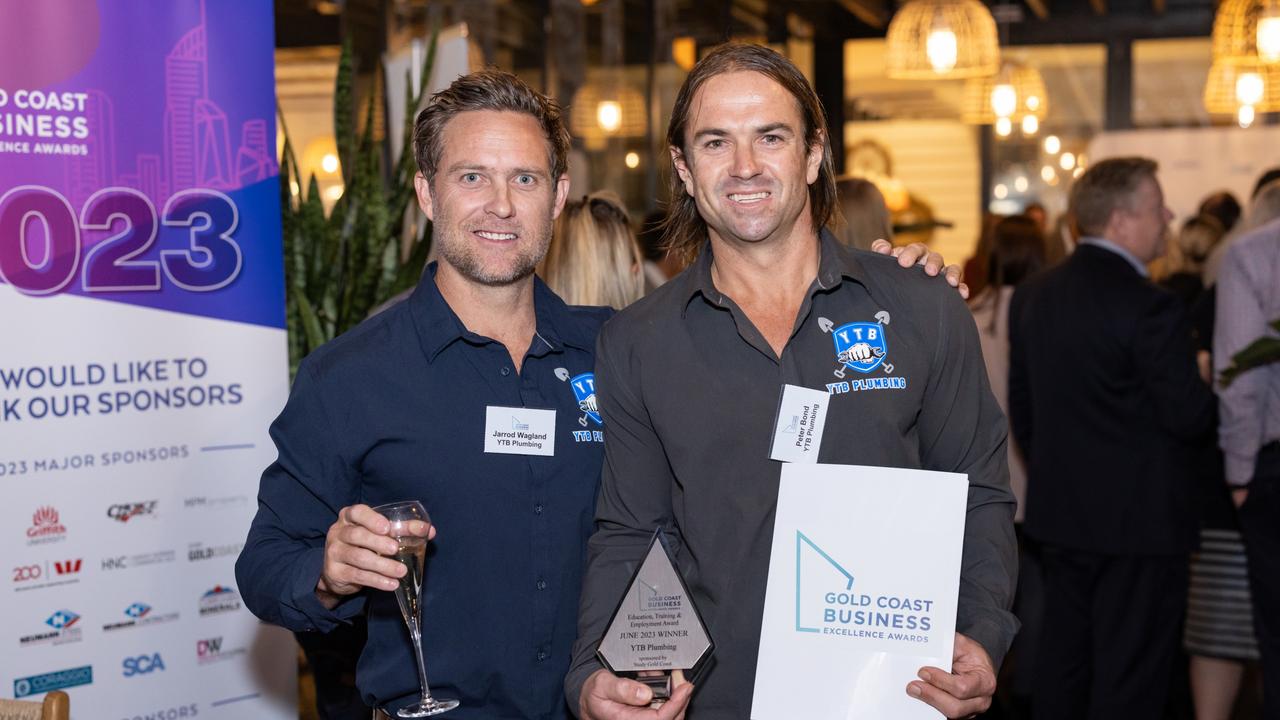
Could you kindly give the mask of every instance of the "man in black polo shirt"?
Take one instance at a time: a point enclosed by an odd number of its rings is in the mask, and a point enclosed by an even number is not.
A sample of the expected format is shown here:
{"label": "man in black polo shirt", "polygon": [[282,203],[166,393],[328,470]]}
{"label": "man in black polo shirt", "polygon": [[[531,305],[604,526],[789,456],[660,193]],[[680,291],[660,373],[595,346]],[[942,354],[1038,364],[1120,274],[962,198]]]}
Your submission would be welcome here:
{"label": "man in black polo shirt", "polygon": [[[749,716],[780,467],[768,456],[782,384],[829,390],[832,399],[818,462],[891,466],[967,473],[970,480],[953,673],[927,667],[903,690],[955,718],[986,710],[995,687],[995,670],[1018,626],[1009,611],[1015,576],[1014,501],[1007,482],[1005,421],[990,391],[974,324],[964,304],[945,283],[892,268],[892,260],[842,248],[825,229],[835,202],[834,178],[821,105],[809,84],[790,62],[766,48],[731,44],[713,51],[693,69],[677,97],[668,133],[678,190],[668,216],[669,242],[697,257],[691,269],[617,315],[602,331],[597,352],[597,389],[609,433],[595,533],[591,538],[573,664],[565,683],[569,702],[583,718],[676,718],[740,720]],[[693,694],[686,684],[659,710],[640,709],[651,697],[645,685],[612,676],[594,657],[594,649],[656,525],[672,537],[678,565],[717,645],[715,661]],[[850,346],[848,359],[837,354],[829,331],[851,322],[882,323],[885,345]],[[848,361],[869,360],[878,348],[883,355],[872,375],[834,373]]]}

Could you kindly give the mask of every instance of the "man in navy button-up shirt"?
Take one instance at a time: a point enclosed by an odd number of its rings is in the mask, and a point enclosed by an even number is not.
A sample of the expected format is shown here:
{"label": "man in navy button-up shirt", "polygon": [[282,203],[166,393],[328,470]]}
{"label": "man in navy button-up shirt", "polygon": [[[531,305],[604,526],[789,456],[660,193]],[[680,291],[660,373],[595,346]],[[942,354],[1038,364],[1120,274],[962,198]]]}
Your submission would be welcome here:
{"label": "man in navy button-up shirt", "polygon": [[[258,511],[236,570],[242,598],[257,616],[296,631],[324,631],[367,611],[369,639],[358,666],[358,684],[366,702],[394,709],[416,700],[420,691],[410,642],[392,592],[405,568],[388,557],[395,549],[386,520],[369,507],[398,500],[421,500],[434,520],[422,596],[423,638],[429,682],[440,696],[463,701],[451,718],[566,718],[562,684],[576,627],[576,606],[602,453],[603,431],[589,395],[580,400],[572,385],[589,386],[595,336],[609,310],[568,307],[531,273],[544,252],[568,189],[566,167],[567,135],[556,106],[506,73],[486,72],[466,76],[435,98],[417,121],[418,198],[431,219],[441,261],[431,267],[411,297],[309,355],[299,369],[290,400],[270,431],[280,455],[262,476]],[[553,409],[553,456],[485,452],[487,408]]]}

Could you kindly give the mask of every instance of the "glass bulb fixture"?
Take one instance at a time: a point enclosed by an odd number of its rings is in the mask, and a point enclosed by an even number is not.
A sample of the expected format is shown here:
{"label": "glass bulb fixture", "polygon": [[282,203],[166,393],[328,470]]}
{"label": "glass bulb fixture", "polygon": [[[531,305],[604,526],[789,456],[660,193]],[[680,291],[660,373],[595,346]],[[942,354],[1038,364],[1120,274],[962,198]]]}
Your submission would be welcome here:
{"label": "glass bulb fixture", "polygon": [[1029,136],[1035,135],[1039,129],[1039,119],[1034,115],[1029,114],[1023,117],[1021,124],[1022,134]]}
{"label": "glass bulb fixture", "polygon": [[1235,86],[1236,100],[1243,105],[1253,106],[1259,103],[1263,98],[1265,87],[1262,75],[1256,72],[1245,72],[1238,76]]}
{"label": "glass bulb fixture", "polygon": [[951,70],[956,66],[958,58],[958,44],[956,35],[946,23],[935,20],[934,24],[926,40],[926,53],[934,72],[945,73]]}
{"label": "glass bulb fixture", "polygon": [[1245,129],[1249,128],[1254,121],[1256,116],[1255,109],[1252,105],[1245,104],[1240,106],[1237,113],[1237,121],[1240,128]]}
{"label": "glass bulb fixture", "polygon": [[602,130],[609,134],[615,132],[621,127],[622,113],[621,105],[616,101],[601,101],[597,107],[597,121]]}
{"label": "glass bulb fixture", "polygon": [[1015,89],[1011,84],[1005,83],[995,85],[991,93],[991,104],[992,110],[997,117],[1000,118],[1011,116],[1017,108],[1017,94]]}
{"label": "glass bulb fixture", "polygon": [[1061,143],[1059,138],[1055,135],[1049,135],[1044,140],[1044,148],[1045,152],[1051,155],[1056,155],[1061,149]]}
{"label": "glass bulb fixture", "polygon": [[1258,18],[1256,28],[1256,39],[1258,54],[1261,60],[1268,63],[1280,62],[1280,3],[1275,0],[1270,0]]}

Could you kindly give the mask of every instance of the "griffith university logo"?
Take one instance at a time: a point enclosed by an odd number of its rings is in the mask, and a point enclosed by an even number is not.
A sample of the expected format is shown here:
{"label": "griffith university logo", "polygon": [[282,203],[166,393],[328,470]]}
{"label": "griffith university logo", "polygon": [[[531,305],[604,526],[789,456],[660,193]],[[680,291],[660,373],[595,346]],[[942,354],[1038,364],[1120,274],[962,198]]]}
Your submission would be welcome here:
{"label": "griffith university logo", "polygon": [[52,543],[64,540],[67,532],[65,526],[61,524],[58,511],[52,506],[41,506],[34,511],[32,518],[32,525],[26,530],[27,544],[32,545]]}
{"label": "griffith university logo", "polygon": [[922,644],[930,641],[935,601],[877,589],[862,581],[859,591],[855,591],[853,575],[809,537],[797,529],[796,536],[796,562],[795,631],[838,637],[845,640],[875,640]]}

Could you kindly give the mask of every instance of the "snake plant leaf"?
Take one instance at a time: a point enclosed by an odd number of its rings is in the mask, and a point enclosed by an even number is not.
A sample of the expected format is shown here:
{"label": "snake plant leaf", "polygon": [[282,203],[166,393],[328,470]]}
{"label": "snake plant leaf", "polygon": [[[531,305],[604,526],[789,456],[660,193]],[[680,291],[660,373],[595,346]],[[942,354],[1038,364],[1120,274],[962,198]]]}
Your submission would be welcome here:
{"label": "snake plant leaf", "polygon": [[350,36],[344,40],[338,66],[338,70],[335,82],[334,105],[334,131],[343,180],[347,185],[350,181],[351,165],[356,148],[355,138],[354,93],[354,56]]}
{"label": "snake plant leaf", "polygon": [[308,343],[313,349],[320,346],[327,340],[314,308],[303,292],[295,286],[292,291],[297,304],[302,325],[302,329],[306,336]]}

